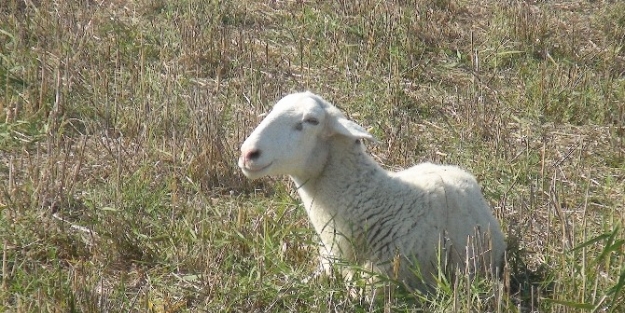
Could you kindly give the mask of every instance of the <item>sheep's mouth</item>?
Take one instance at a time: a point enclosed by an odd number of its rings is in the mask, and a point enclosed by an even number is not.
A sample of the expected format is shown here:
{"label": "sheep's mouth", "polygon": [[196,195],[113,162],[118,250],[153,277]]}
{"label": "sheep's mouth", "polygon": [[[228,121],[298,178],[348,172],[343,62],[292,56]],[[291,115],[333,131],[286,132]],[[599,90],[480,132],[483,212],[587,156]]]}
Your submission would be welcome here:
{"label": "sheep's mouth", "polygon": [[264,166],[246,166],[246,170],[250,171],[251,172],[259,172],[264,170],[273,164],[273,162],[270,162],[270,163]]}
{"label": "sheep's mouth", "polygon": [[242,169],[245,175],[249,177],[250,176],[258,177],[261,173],[270,167],[273,163],[273,161],[268,164],[263,166],[255,166],[249,165],[247,164],[242,167]]}

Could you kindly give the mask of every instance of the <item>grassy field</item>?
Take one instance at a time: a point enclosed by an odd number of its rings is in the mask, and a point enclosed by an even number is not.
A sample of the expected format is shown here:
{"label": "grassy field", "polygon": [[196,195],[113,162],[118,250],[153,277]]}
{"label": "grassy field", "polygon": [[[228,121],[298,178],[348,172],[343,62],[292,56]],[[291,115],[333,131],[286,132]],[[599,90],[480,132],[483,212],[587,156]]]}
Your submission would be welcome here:
{"label": "grassy field", "polygon": [[[625,3],[618,1],[372,1],[203,1],[199,0],[29,1],[7,0],[0,3],[0,241],[2,245],[0,310],[4,312],[604,312],[625,312]],[[403,168],[424,160],[459,165],[475,173],[506,232],[509,247],[504,279],[441,281],[438,293],[428,298],[412,294],[390,294],[373,303],[351,296],[344,280],[328,278],[305,282],[317,265],[317,240],[288,179],[247,181],[235,165],[239,146],[273,102],[290,91],[313,90],[337,105],[381,140],[368,148],[387,168]]]}

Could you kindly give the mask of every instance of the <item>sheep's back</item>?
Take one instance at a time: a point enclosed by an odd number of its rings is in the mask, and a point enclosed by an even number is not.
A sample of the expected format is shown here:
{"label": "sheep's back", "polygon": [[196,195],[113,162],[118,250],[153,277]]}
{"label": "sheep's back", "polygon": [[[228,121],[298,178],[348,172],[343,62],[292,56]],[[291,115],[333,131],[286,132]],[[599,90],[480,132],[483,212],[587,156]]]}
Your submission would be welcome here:
{"label": "sheep's back", "polygon": [[[467,245],[471,246],[477,240],[492,240],[492,248],[494,255],[484,251],[490,249],[490,243],[481,242],[479,249],[469,247],[478,254],[482,253],[483,265],[494,267],[500,265],[505,247],[504,238],[498,222],[493,215],[491,209],[483,197],[480,186],[471,174],[455,166],[442,166],[429,163],[423,163],[403,171],[392,174],[398,180],[416,190],[414,204],[415,208],[402,212],[402,225],[412,227],[412,238],[404,236],[396,244],[400,245],[407,257],[416,256],[423,270],[428,271],[435,270],[430,266],[439,259],[438,247],[444,247],[451,260],[462,268],[466,258]],[[480,233],[480,237],[475,236]]]}

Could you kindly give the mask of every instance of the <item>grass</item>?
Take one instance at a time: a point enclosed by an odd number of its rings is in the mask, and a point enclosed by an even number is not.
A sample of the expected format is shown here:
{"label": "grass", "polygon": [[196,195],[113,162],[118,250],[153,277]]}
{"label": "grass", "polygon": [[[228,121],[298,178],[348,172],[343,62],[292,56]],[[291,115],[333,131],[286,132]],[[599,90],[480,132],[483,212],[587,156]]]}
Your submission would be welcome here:
{"label": "grass", "polygon": [[[34,312],[150,311],[155,312],[237,311],[478,312],[620,312],[625,308],[625,5],[620,2],[425,1],[409,4],[399,1],[318,2],[294,1],[87,1],[7,1],[0,5],[0,177],[0,237],[2,244],[0,306],[3,311]],[[371,131],[382,143],[369,148],[387,168],[401,168],[423,161],[458,164],[476,174],[506,233],[509,247],[503,279],[440,281],[439,291],[429,298],[394,292],[371,304],[351,295],[344,281],[328,278],[305,282],[316,265],[316,238],[287,179],[248,182],[235,167],[240,144],[272,102],[291,91],[306,89],[317,91]]]}

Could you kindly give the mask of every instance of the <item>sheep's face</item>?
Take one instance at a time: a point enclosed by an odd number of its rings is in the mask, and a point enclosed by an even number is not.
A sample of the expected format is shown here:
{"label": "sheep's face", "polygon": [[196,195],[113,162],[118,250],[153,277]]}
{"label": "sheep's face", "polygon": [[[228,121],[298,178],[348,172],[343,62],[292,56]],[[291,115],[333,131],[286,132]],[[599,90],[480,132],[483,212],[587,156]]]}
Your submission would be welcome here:
{"label": "sheep's face", "polygon": [[329,138],[337,134],[343,134],[357,139],[372,138],[366,131],[356,124],[348,120],[334,107],[319,97],[309,92],[289,94],[276,104],[273,109],[245,141],[241,148],[241,155],[237,163],[247,177],[253,179],[269,175],[290,175],[296,177],[305,176],[317,166],[324,163],[327,157],[328,149],[326,142]]}
{"label": "sheep's face", "polygon": [[287,96],[279,101],[272,110],[246,140],[242,146],[238,165],[246,176],[253,179],[268,175],[297,175],[304,166],[306,162],[313,153],[317,141],[322,131],[326,115],[323,109],[315,99],[304,94],[293,94]]}

